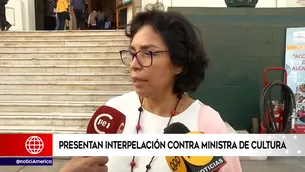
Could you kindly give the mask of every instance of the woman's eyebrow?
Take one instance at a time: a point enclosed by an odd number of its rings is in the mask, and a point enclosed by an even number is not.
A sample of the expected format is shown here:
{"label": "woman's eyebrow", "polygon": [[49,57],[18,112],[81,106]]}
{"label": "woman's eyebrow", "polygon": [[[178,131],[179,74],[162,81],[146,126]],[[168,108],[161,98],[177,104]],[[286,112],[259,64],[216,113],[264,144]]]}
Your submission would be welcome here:
{"label": "woman's eyebrow", "polygon": [[[142,45],[141,44],[140,49],[144,49],[155,48],[160,48],[158,46],[151,44],[145,44],[147,45]],[[133,50],[137,49],[135,47],[131,45],[129,48],[129,49]]]}
{"label": "woman's eyebrow", "polygon": [[129,46],[129,50],[134,50],[136,49],[132,46]]}
{"label": "woman's eyebrow", "polygon": [[145,44],[147,45],[143,45],[139,48],[143,49],[154,48],[158,48],[158,47],[152,44]]}

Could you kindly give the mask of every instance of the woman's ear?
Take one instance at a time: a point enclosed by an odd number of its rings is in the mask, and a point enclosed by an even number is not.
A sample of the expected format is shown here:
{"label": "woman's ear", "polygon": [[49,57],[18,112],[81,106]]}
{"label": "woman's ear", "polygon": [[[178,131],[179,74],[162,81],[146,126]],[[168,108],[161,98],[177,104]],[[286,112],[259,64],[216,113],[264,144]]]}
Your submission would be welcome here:
{"label": "woman's ear", "polygon": [[174,70],[174,74],[176,75],[180,74],[183,70],[182,67],[176,67]]}

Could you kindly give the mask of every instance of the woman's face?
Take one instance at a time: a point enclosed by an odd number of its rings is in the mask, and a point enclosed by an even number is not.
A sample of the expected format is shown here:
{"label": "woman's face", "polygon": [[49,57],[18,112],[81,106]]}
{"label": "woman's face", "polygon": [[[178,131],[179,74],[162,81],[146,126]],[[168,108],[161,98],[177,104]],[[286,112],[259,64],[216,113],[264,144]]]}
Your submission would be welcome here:
{"label": "woman's face", "polygon": [[[169,53],[167,52],[161,52],[153,55],[152,58],[152,65],[148,67],[144,67],[134,58],[130,66],[130,74],[132,78],[132,82],[135,90],[140,96],[147,97],[152,97],[164,94],[168,91],[172,92],[174,81],[174,75],[180,72],[178,68],[173,65],[170,60]],[[168,50],[165,44],[164,44],[160,35],[154,31],[152,27],[148,25],[144,25],[146,26],[141,27],[135,35],[131,43],[130,49],[132,53],[136,53],[139,51],[143,51],[147,50],[151,52]]]}

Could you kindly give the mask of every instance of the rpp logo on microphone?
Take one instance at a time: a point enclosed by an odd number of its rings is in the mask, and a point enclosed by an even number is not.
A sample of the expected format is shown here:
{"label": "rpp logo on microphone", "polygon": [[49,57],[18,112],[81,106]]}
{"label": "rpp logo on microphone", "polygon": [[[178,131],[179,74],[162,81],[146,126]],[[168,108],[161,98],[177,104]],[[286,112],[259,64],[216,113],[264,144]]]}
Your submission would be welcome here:
{"label": "rpp logo on microphone", "polygon": [[113,116],[109,115],[109,114],[104,113],[99,115],[95,118],[94,124],[94,128],[97,133],[102,134],[111,133],[115,133],[119,134],[124,132],[123,131],[125,127],[125,123],[120,121],[115,121]]}
{"label": "rpp logo on microphone", "polygon": [[104,131],[110,128],[111,124],[111,120],[113,120],[113,117],[111,115],[107,114],[102,114],[98,115],[95,119],[94,124],[95,131],[99,133],[100,134],[105,134],[105,132]]}
{"label": "rpp logo on microphone", "polygon": [[102,105],[104,106],[99,107],[90,120],[87,127],[87,133],[90,134],[90,133],[97,134],[113,134],[122,133],[125,127],[125,123],[126,119],[125,115],[116,109],[113,108],[108,106]]}

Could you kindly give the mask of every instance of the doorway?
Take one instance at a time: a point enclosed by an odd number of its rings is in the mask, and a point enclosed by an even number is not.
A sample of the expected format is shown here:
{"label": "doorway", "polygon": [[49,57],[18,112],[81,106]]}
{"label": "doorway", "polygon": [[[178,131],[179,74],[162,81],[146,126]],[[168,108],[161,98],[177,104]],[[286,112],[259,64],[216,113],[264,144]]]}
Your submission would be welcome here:
{"label": "doorway", "polygon": [[96,9],[97,10],[99,9],[106,13],[108,17],[111,22],[111,29],[115,29],[116,17],[116,1],[114,0],[88,0],[88,13],[92,12],[92,9]]}
{"label": "doorway", "polygon": [[56,0],[35,0],[35,20],[36,30],[55,30],[56,22],[54,11]]}

